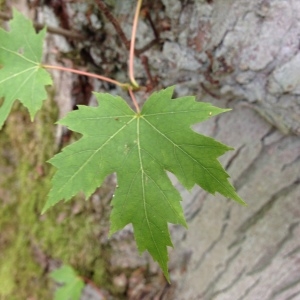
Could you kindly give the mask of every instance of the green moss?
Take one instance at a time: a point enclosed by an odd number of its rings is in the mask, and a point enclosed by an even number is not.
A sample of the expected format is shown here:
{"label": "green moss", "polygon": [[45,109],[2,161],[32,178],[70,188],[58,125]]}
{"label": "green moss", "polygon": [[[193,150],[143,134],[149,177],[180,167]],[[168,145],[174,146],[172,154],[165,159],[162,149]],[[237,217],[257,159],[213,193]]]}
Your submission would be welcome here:
{"label": "green moss", "polygon": [[[79,197],[67,203],[60,203],[44,215],[40,214],[51,186],[50,183],[54,170],[46,161],[57,152],[54,134],[55,128],[53,124],[57,118],[57,108],[53,101],[48,100],[44,105],[43,109],[37,116],[34,123],[30,122],[28,112],[21,105],[16,105],[4,128],[0,133],[0,257],[0,299],[52,299],[52,292],[46,270],[49,263],[56,261],[72,265],[81,275],[91,277],[90,274],[95,274],[93,279],[97,284],[105,285],[107,281],[105,269],[106,263],[103,258],[100,247],[97,241],[99,229],[97,223],[93,217],[91,203]],[[84,205],[83,209],[78,213],[73,213],[75,205]]]}

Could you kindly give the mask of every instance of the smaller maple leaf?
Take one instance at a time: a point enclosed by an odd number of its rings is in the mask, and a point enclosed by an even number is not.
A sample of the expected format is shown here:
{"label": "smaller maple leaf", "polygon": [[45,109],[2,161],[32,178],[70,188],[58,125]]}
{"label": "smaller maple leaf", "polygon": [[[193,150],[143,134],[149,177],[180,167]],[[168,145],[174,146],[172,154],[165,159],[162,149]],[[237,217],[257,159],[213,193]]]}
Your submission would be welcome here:
{"label": "smaller maple leaf", "polygon": [[244,203],[228,180],[229,175],[225,171],[217,159],[231,148],[218,142],[213,139],[194,132],[191,128],[193,124],[203,121],[226,110],[215,107],[208,103],[196,102],[194,97],[183,97],[172,100],[173,88],[168,88],[151,95],[144,105],[140,113],[135,113],[122,98],[106,94],[95,93],[100,106],[96,107],[79,106],[77,111],[70,112],[64,119],[58,122],[83,135],[80,140],[64,148],[62,152],[53,157],[50,162],[58,169],[52,181],[53,185],[43,211],[63,199],[68,200],[77,193],[81,191],[88,197],[101,185],[106,176],[114,172],[117,174],[118,187],[112,202],[113,209],[110,217],[111,225],[110,234],[114,233],[130,223],[133,225],[135,238],[140,253],[147,250],[159,264],[168,280],[168,256],[167,247],[172,245],[167,223],[187,225],[182,211],[180,194],[172,184],[166,171],[173,173],[186,189],[190,189],[196,184],[213,195],[217,192],[242,204]]}
{"label": "smaller maple leaf", "polygon": [[82,291],[84,287],[84,283],[83,281],[70,266],[65,265],[60,268],[55,270],[50,273],[51,278],[55,280],[57,282],[64,285],[61,286],[56,290],[54,300],[79,300],[82,293]]}
{"label": "smaller maple leaf", "polygon": [[29,111],[32,120],[39,109],[41,108],[43,100],[47,99],[47,95],[44,86],[52,84],[52,80],[48,72],[43,69],[41,65],[43,43],[46,32],[45,28],[36,34],[31,21],[26,19],[22,14],[15,10],[13,12],[13,18],[9,23],[10,31],[8,32],[0,28],[0,98],[3,97],[4,101],[0,108],[0,130],[3,125],[8,115],[15,100],[19,100]]}

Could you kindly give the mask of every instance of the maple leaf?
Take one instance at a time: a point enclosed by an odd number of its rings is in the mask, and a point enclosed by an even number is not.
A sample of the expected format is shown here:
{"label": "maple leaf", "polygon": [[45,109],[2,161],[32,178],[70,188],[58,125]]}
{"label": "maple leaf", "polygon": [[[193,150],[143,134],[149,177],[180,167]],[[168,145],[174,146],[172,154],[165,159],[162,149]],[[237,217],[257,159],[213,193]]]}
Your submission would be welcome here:
{"label": "maple leaf", "polygon": [[32,121],[35,114],[41,107],[43,100],[47,99],[47,95],[44,86],[53,84],[51,78],[48,72],[43,69],[41,65],[43,42],[46,32],[45,28],[36,34],[31,22],[17,11],[13,10],[13,19],[9,22],[10,32],[7,32],[0,28],[0,98],[3,97],[4,101],[0,109],[0,130],[5,121],[15,100],[20,100],[24,106],[28,108]]}
{"label": "maple leaf", "polygon": [[196,102],[194,97],[184,97],[172,99],[173,88],[168,88],[151,95],[144,105],[140,113],[135,113],[122,98],[106,94],[95,93],[100,106],[94,107],[78,106],[78,110],[70,113],[58,123],[84,135],[80,140],[64,148],[62,152],[53,157],[50,162],[58,169],[53,179],[53,186],[43,211],[63,199],[68,200],[77,193],[81,191],[88,197],[101,185],[106,176],[114,172],[117,174],[118,187],[112,201],[113,208],[110,218],[111,225],[110,234],[114,233],[128,224],[132,223],[139,252],[147,250],[159,264],[165,275],[169,280],[167,265],[168,259],[167,246],[172,246],[167,223],[186,225],[180,201],[180,195],[168,177],[166,171],[173,173],[185,188],[190,189],[197,184],[210,193],[218,192],[226,197],[230,197],[240,203],[245,204],[228,181],[228,175],[217,159],[221,155],[232,148],[195,132],[191,129],[191,125],[228,110],[215,107],[208,103]]}
{"label": "maple leaf", "polygon": [[58,269],[53,271],[50,273],[50,277],[56,281],[57,282],[63,284],[63,285],[58,288],[55,293],[55,297],[54,300],[79,300],[83,289],[84,288],[84,284],[83,280],[79,277],[73,269],[72,267],[68,266],[65,265]]}

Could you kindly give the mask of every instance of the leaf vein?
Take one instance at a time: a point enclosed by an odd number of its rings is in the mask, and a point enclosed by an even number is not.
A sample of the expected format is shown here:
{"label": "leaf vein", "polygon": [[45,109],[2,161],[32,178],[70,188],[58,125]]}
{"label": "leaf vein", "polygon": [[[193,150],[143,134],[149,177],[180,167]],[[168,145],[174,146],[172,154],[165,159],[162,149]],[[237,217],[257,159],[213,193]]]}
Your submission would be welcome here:
{"label": "leaf vein", "polygon": [[116,136],[130,123],[135,119],[133,117],[129,122],[120,128],[116,133],[109,137],[105,143],[104,143],[90,156],[81,166],[64,184],[59,190],[58,188],[58,194],[64,188],[66,184],[72,180],[73,180],[74,177],[78,175],[78,174],[90,161],[98,152],[102,150],[102,148],[110,142]]}
{"label": "leaf vein", "polygon": [[4,82],[16,77],[31,70],[36,69],[38,68],[35,66],[33,67],[32,67],[21,72],[17,73],[14,74],[8,77],[1,81],[0,80],[0,84],[4,83]]}
{"label": "leaf vein", "polygon": [[3,50],[13,54],[17,56],[18,56],[24,60],[36,65],[39,65],[39,63],[31,60],[26,57],[23,55],[15,51],[13,51],[2,46],[0,46],[0,49],[4,49]]}
{"label": "leaf vein", "polygon": [[219,183],[229,194],[230,195],[232,194],[223,183],[210,172],[209,171],[207,168],[198,161],[195,159],[187,152],[181,147],[174,142],[162,132],[159,130],[150,122],[145,118],[142,119],[147,123],[156,131],[172,144],[179,149],[187,156],[193,161],[197,164],[203,169],[207,171],[207,173]]}

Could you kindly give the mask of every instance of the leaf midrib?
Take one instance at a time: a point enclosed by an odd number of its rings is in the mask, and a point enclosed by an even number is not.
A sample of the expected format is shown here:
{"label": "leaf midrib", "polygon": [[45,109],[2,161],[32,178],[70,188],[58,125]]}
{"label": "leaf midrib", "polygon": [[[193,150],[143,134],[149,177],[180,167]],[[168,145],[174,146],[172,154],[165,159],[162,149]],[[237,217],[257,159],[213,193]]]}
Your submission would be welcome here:
{"label": "leaf midrib", "polygon": [[143,196],[142,194],[144,213],[145,215],[148,228],[151,235],[152,240],[158,253],[160,258],[160,262],[163,262],[163,258],[162,257],[159,249],[151,229],[147,211],[146,206],[145,186],[144,179],[144,174],[146,174],[146,172],[144,171],[142,159],[140,139],[140,118],[141,117],[137,118],[137,142],[138,152],[141,170],[141,178],[142,190]]}

